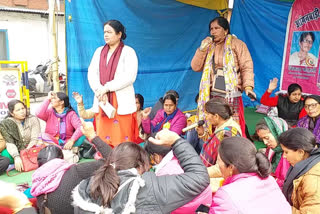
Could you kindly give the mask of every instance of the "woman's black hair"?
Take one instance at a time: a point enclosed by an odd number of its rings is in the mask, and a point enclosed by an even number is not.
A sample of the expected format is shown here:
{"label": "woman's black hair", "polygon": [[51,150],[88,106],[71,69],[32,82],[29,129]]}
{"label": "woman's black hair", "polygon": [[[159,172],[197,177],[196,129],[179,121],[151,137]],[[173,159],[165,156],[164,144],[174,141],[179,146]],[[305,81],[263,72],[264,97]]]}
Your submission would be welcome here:
{"label": "woman's black hair", "polygon": [[232,115],[233,113],[231,107],[226,103],[224,99],[218,99],[214,98],[210,100],[205,104],[205,109],[208,113],[213,114],[217,114],[222,118],[225,120],[229,119]]}
{"label": "woman's black hair", "polygon": [[163,157],[168,154],[171,150],[171,148],[166,146],[158,145],[154,144],[149,141],[146,141],[144,145],[144,148],[147,153],[151,155],[153,154],[157,154]]}
{"label": "woman's black hair", "polygon": [[293,128],[284,132],[279,136],[278,140],[280,144],[291,150],[296,151],[300,149],[310,154],[313,149],[315,148],[316,144],[316,140],[312,132],[311,133],[308,129],[302,128]]}
{"label": "woman's black hair", "polygon": [[255,128],[255,132],[257,132],[262,129],[263,130],[267,130],[271,131],[270,130],[265,119],[263,117],[262,120],[261,118],[257,124],[256,124]]}
{"label": "woman's black hair", "polygon": [[300,90],[302,93],[302,88],[299,84],[295,83],[293,83],[289,85],[288,88],[288,94],[290,97],[290,94],[297,90]]}
{"label": "woman's black hair", "polygon": [[271,172],[271,165],[269,161],[266,156],[262,153],[257,151],[253,143],[247,139],[242,137],[231,137],[223,139],[221,143],[218,150],[221,159],[227,167],[232,164],[236,169],[238,173],[249,173],[256,172],[260,177],[264,178],[268,177]]}
{"label": "woman's black hair", "polygon": [[301,34],[300,37],[300,41],[299,39],[300,43],[304,41],[303,40],[309,35],[311,36],[313,43],[315,39],[315,36],[313,32],[305,32]]}
{"label": "woman's black hair", "polygon": [[139,169],[143,173],[149,170],[149,157],[147,152],[140,146],[134,143],[130,142],[125,142],[120,144],[113,149],[111,153],[108,157],[104,165],[97,170],[95,172],[92,178],[92,184],[90,187],[90,193],[91,197],[95,200],[101,200],[102,206],[106,206],[110,207],[111,202],[118,190],[120,183],[120,178],[117,173],[117,171],[133,168]]}
{"label": "woman's black hair", "polygon": [[320,96],[316,95],[310,95],[306,97],[305,100],[306,101],[308,99],[313,99],[318,103],[320,104]]}
{"label": "woman's black hair", "polygon": [[65,158],[63,156],[62,150],[58,147],[54,145],[49,145],[39,151],[37,158],[38,164],[39,167],[51,160],[57,158],[61,159]]}
{"label": "woman's black hair", "polygon": [[211,29],[211,24],[215,21],[217,21],[218,25],[222,27],[225,30],[227,30],[227,34],[231,34],[230,30],[230,26],[228,20],[226,18],[222,17],[218,17],[214,18],[214,19],[210,21],[209,26],[209,33]]}
{"label": "woman's black hair", "polygon": [[24,107],[26,110],[26,118],[28,117],[29,113],[27,107],[22,101],[15,99],[14,99],[8,102],[8,109],[9,111],[7,116],[6,117],[6,118],[11,117],[12,117],[13,112],[16,104],[21,103]]}
{"label": "woman's black hair", "polygon": [[125,28],[120,21],[116,20],[110,20],[106,22],[105,22],[103,26],[108,25],[112,27],[118,35],[120,31],[122,33],[121,40],[125,40],[127,36],[126,34],[126,30]]}
{"label": "woman's black hair", "polygon": [[144,102],[144,98],[141,94],[137,93],[136,95],[135,93],[135,98],[137,98],[140,104],[141,111],[142,109],[143,111]]}
{"label": "woman's black hair", "polygon": [[64,107],[68,107],[68,112],[70,111],[74,111],[74,110],[71,105],[69,101],[69,98],[65,93],[61,92],[57,92],[56,94],[59,99],[59,100],[64,101]]}
{"label": "woman's black hair", "polygon": [[163,99],[163,105],[165,102],[165,100],[171,100],[176,106],[176,97],[172,94],[168,94],[164,96]]}

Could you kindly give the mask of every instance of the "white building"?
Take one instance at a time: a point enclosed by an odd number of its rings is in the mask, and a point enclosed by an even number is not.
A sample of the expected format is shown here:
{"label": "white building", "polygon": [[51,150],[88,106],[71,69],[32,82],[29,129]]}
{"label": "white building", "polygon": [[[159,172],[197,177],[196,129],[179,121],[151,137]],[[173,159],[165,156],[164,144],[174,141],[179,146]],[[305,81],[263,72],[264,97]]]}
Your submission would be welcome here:
{"label": "white building", "polygon": [[[38,10],[15,7],[16,8],[4,7],[0,7],[0,60],[23,61],[27,61],[29,70],[35,69],[37,65],[47,62],[50,59],[51,55],[49,43],[49,30],[48,11],[44,10]],[[56,18],[57,26],[57,33],[58,55],[60,60],[59,67],[59,72],[66,73],[66,56],[65,33],[65,17],[63,12],[58,12]]]}

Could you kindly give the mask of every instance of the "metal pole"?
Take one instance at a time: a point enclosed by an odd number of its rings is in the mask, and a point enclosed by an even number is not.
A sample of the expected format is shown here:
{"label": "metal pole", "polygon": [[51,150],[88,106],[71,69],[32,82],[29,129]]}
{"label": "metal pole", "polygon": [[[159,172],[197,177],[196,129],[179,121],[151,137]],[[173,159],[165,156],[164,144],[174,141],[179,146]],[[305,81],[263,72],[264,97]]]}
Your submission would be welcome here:
{"label": "metal pole", "polygon": [[60,90],[59,78],[58,65],[58,53],[57,48],[56,29],[56,19],[55,15],[56,11],[56,0],[50,0],[48,1],[49,5],[49,32],[50,32],[49,36],[49,40],[52,53],[52,59],[53,61],[51,65],[52,78],[54,91],[57,92],[61,91]]}

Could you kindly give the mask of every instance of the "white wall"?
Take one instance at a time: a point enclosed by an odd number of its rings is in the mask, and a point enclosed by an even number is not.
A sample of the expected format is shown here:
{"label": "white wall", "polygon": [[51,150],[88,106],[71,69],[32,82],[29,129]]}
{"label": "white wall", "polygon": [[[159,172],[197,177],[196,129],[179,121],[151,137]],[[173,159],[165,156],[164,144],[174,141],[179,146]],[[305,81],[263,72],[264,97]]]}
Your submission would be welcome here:
{"label": "white wall", "polygon": [[[45,63],[49,59],[51,55],[49,51],[50,49],[48,41],[49,41],[48,26],[48,16],[41,17],[41,14],[29,14],[13,12],[0,11],[0,29],[4,29],[7,30],[9,47],[9,60],[16,61],[28,61],[28,69],[31,70],[35,68],[39,63]],[[56,16],[56,20],[58,24],[57,36],[58,50],[58,55],[60,60],[59,67],[59,72],[66,73],[66,62],[65,29],[64,16]]]}

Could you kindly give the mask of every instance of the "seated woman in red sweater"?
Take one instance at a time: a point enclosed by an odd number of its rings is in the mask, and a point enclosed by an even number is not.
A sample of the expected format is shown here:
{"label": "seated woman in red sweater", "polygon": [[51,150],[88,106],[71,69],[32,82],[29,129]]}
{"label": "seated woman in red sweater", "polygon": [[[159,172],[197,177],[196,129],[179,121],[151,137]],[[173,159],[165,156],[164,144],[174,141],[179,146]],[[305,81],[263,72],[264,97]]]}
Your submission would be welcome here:
{"label": "seated woman in red sweater", "polygon": [[261,98],[261,104],[272,107],[277,107],[278,109],[278,117],[283,118],[287,122],[289,126],[296,126],[298,120],[303,117],[306,116],[306,112],[304,108],[304,98],[300,95],[302,95],[302,89],[300,85],[295,83],[289,85],[288,88],[288,94],[283,95],[283,94],[274,97],[270,97],[271,93],[276,89],[278,80],[279,79],[275,78],[271,80],[268,88]]}

